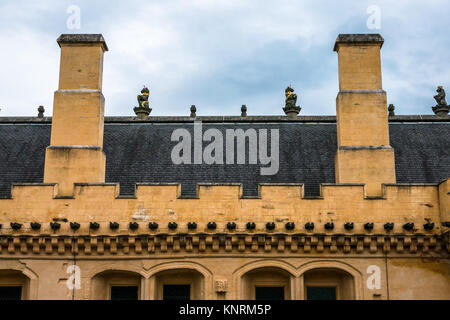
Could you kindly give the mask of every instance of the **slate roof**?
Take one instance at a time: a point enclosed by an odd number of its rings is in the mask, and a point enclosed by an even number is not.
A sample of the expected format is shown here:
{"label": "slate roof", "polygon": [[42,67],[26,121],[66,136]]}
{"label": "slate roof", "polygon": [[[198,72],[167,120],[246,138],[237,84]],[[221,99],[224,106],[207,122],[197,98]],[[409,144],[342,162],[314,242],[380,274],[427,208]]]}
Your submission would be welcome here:
{"label": "slate roof", "polygon": [[[319,183],[335,183],[334,158],[337,147],[335,117],[300,117],[298,121],[289,121],[284,117],[203,117],[203,131],[213,127],[223,132],[227,129],[279,129],[280,141],[280,162],[278,174],[271,176],[260,176],[260,164],[226,165],[173,165],[171,158],[171,150],[177,143],[171,141],[171,134],[175,129],[184,128],[193,133],[193,120],[188,118],[168,117],[153,118],[149,121],[139,121],[134,118],[112,117],[105,119],[104,148],[107,157],[106,172],[106,182],[120,183],[121,195],[133,195],[135,183],[146,182],[158,183],[169,182],[181,183],[183,196],[194,196],[196,183],[243,183],[245,196],[257,196],[257,183],[305,183],[306,195],[319,195]],[[431,116],[390,116],[390,140],[395,152],[397,183],[437,183],[450,177],[450,121]],[[43,181],[45,149],[50,143],[51,118],[0,118],[0,197],[9,197],[11,183],[39,183]]]}

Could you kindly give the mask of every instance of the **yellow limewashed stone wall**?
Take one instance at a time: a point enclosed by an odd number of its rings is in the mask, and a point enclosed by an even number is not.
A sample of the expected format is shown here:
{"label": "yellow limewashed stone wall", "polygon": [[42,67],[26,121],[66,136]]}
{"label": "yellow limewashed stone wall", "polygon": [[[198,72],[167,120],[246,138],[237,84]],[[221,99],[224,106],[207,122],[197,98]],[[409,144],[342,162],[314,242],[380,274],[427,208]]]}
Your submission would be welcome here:
{"label": "yellow limewashed stone wall", "polygon": [[[73,197],[58,198],[58,185],[15,185],[12,190],[12,199],[0,200],[0,219],[4,222],[25,222],[29,221],[48,222],[58,219],[65,219],[82,223],[115,221],[125,223],[136,220],[160,222],[161,230],[167,231],[167,223],[172,221],[183,223],[194,221],[199,222],[199,228],[207,228],[203,225],[212,220],[218,223],[218,229],[225,229],[226,222],[236,222],[241,229],[245,228],[243,224],[253,221],[257,223],[257,230],[265,230],[265,222],[278,222],[280,227],[284,228],[283,222],[293,221],[302,229],[305,222],[315,222],[319,231],[323,231],[323,223],[335,221],[335,232],[343,232],[343,222],[355,222],[355,230],[362,231],[362,223],[375,222],[374,232],[384,232],[381,223],[396,222],[399,232],[401,224],[408,222],[415,222],[423,232],[421,225],[428,219],[436,222],[440,221],[440,203],[438,185],[384,185],[384,197],[373,199],[364,197],[364,185],[324,185],[322,189],[323,196],[318,198],[302,198],[302,188],[298,186],[277,186],[265,185],[261,186],[261,197],[256,199],[248,199],[240,197],[241,191],[240,186],[200,185],[197,199],[185,199],[179,197],[180,186],[174,185],[137,185],[136,198],[118,197],[119,187],[113,184],[76,184]],[[105,229],[100,231],[108,233],[109,227],[105,225]],[[448,193],[443,200],[449,198]],[[61,231],[68,226],[63,225]],[[183,225],[179,228],[187,228]]]}
{"label": "yellow limewashed stone wall", "polygon": [[59,89],[55,92],[51,139],[50,147],[47,147],[44,174],[44,183],[59,183],[59,196],[71,196],[73,191],[73,182],[104,182],[106,159],[102,149],[103,145],[104,119],[104,106],[105,100],[102,93],[103,57],[107,47],[101,35],[85,36],[80,37],[63,35],[58,40],[61,50]]}
{"label": "yellow limewashed stone wall", "polygon": [[[253,299],[255,285],[283,286],[286,299],[306,299],[306,287],[316,285],[338,287],[337,299],[450,299],[449,228],[443,225],[450,217],[450,178],[438,184],[396,184],[394,152],[390,147],[385,93],[382,89],[380,54],[382,36],[341,35],[335,45],[339,61],[339,93],[337,99],[338,150],[336,156],[336,184],[322,184],[320,197],[306,198],[302,185],[261,184],[257,198],[244,198],[240,185],[202,184],[198,186],[196,198],[181,198],[179,184],[138,184],[134,196],[119,197],[119,184],[105,184],[105,156],[102,149],[103,135],[104,99],[101,93],[103,54],[107,47],[101,35],[62,35],[59,40],[61,48],[61,65],[59,89],[55,94],[51,144],[46,151],[44,184],[13,184],[11,199],[0,199],[0,285],[22,285],[24,299],[108,299],[110,285],[138,285],[140,299],[162,299],[162,284],[178,283],[191,284],[191,299]],[[76,287],[67,286],[75,269],[81,280]],[[188,222],[196,222],[197,228],[188,229]],[[395,224],[392,231],[385,227],[386,222]],[[111,228],[110,222],[118,222],[118,229]],[[247,227],[248,222],[256,224],[254,230]],[[313,229],[306,229],[306,223],[315,224]],[[228,223],[236,223],[236,229],[228,228]],[[345,223],[353,223],[353,228],[344,228]],[[207,227],[213,221],[217,228]],[[159,224],[151,228],[149,222]]]}
{"label": "yellow limewashed stone wall", "polygon": [[338,54],[339,82],[339,92],[336,100],[337,132],[338,149],[335,160],[336,183],[364,183],[367,187],[367,194],[373,196],[380,196],[382,192],[382,183],[396,183],[394,151],[389,145],[389,136],[386,93],[382,88],[380,50],[383,40],[379,35],[368,36],[364,35],[340,35],[337,40],[334,49]]}

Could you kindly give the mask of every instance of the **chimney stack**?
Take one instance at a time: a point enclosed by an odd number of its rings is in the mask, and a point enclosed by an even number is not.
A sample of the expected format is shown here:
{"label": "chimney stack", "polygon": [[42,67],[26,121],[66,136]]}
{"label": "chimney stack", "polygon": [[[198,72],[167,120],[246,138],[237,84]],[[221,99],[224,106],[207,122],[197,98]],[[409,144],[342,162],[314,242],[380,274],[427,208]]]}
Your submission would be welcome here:
{"label": "chimney stack", "polygon": [[102,34],[66,34],[59,37],[57,41],[61,49],[59,87],[54,96],[54,103],[50,146],[46,150],[44,177],[44,183],[59,183],[58,196],[73,196],[74,183],[104,183],[106,158],[103,149],[104,109],[104,98],[102,90],[103,56],[108,49]]}
{"label": "chimney stack", "polygon": [[395,170],[394,149],[390,146],[389,135],[386,92],[382,88],[380,49],[384,41],[380,34],[340,34],[337,38],[334,48],[338,55],[339,81],[339,91],[336,101],[338,151],[335,159],[336,183],[365,183],[367,196],[378,196],[382,195],[381,183],[396,183]]}

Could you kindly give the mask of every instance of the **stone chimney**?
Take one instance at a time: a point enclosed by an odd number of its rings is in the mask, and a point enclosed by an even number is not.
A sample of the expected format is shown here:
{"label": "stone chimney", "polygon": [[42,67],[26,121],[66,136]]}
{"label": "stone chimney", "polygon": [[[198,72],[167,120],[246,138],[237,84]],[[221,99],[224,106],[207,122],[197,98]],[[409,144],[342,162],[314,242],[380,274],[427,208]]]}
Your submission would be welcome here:
{"label": "stone chimney", "polygon": [[108,49],[102,34],[66,34],[59,37],[57,41],[61,49],[60,73],[59,78],[59,87],[54,96],[54,103],[50,146],[46,150],[44,177],[44,183],[59,183],[58,196],[64,196],[73,195],[74,183],[103,183],[105,179],[105,167],[106,159],[103,149],[104,109],[104,98],[102,91],[103,55]]}
{"label": "stone chimney", "polygon": [[334,48],[338,55],[339,83],[339,92],[336,99],[337,119],[337,135],[338,149],[335,160],[336,183],[365,183],[367,196],[380,196],[382,192],[382,183],[396,183],[394,149],[390,146],[386,94],[382,87],[380,50],[384,41],[380,34],[340,34],[337,38]]}

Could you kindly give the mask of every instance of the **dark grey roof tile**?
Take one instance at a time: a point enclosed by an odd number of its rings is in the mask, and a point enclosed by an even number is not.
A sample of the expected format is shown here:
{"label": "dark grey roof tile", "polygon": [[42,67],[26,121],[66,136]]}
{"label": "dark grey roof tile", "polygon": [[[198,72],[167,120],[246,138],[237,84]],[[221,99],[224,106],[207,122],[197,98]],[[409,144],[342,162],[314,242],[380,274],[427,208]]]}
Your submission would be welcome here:
{"label": "dark grey roof tile", "polygon": [[[257,195],[257,184],[262,183],[305,183],[305,195],[318,195],[320,183],[335,183],[334,156],[337,148],[335,123],[317,123],[287,122],[265,123],[223,123],[203,124],[204,130],[213,127],[223,131],[228,128],[280,129],[280,165],[278,173],[272,176],[260,176],[260,165],[174,165],[171,160],[171,150],[176,143],[169,140],[174,129],[185,128],[192,131],[192,123],[147,123],[123,122],[123,123],[105,123],[104,148],[107,157],[106,172],[106,182],[120,183],[122,195],[134,194],[134,184],[142,182],[167,182],[182,183],[182,195],[194,195],[196,183],[241,183],[244,187],[244,196]],[[398,123],[390,123],[390,140],[395,151],[397,182],[402,183],[436,183],[450,176],[450,124],[445,122],[435,123]],[[11,183],[38,183],[43,181],[45,149],[49,144],[51,127],[49,123],[34,123],[10,124],[5,123],[0,125],[0,197],[9,197]]]}

